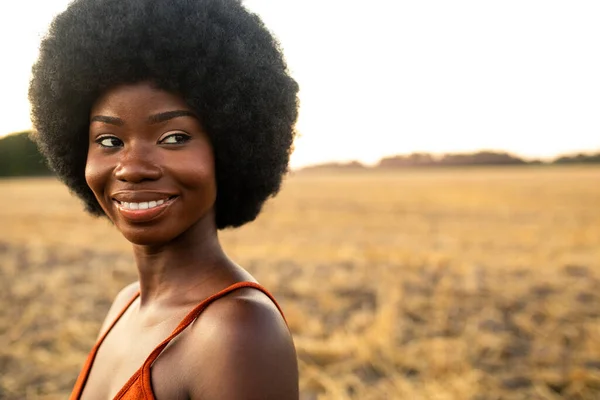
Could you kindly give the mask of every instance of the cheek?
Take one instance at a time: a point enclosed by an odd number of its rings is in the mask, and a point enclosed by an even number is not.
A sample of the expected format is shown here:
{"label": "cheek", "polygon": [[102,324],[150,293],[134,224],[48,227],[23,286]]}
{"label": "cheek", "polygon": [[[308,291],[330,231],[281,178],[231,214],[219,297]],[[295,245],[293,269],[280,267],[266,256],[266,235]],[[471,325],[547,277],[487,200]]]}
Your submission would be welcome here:
{"label": "cheek", "polygon": [[200,158],[198,153],[194,154],[190,154],[190,157],[184,157],[179,159],[178,168],[178,172],[174,174],[178,179],[182,186],[204,199],[204,202],[209,201],[213,202],[216,198],[216,186],[214,166],[214,159],[211,151],[207,150],[202,152]]}
{"label": "cheek", "polygon": [[92,191],[103,208],[104,208],[103,194],[105,185],[107,180],[107,176],[109,172],[107,167],[98,161],[90,151],[88,154],[85,170],[85,177],[87,185]]}
{"label": "cheek", "polygon": [[191,191],[205,199],[214,201],[216,198],[216,185],[213,167],[195,165],[194,167],[186,170],[185,173],[180,174],[182,185],[186,186]]}

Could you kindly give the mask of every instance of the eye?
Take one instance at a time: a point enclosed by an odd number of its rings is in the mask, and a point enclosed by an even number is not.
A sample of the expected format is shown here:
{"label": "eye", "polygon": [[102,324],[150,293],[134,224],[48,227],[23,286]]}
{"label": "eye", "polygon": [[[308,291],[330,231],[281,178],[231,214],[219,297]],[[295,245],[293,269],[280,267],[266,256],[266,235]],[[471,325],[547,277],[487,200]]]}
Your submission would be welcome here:
{"label": "eye", "polygon": [[119,138],[112,136],[103,136],[98,138],[95,142],[99,144],[102,147],[109,148],[120,147],[124,144],[123,143]]}
{"label": "eye", "polygon": [[183,144],[190,140],[190,136],[184,133],[177,133],[173,134],[170,134],[159,140],[160,145],[161,144]]}

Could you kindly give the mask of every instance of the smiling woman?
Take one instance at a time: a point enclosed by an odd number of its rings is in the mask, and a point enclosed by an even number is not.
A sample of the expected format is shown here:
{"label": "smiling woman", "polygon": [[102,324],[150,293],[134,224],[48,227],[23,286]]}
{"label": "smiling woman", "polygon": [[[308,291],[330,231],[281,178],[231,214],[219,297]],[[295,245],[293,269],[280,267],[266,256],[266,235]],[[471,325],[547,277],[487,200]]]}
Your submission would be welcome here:
{"label": "smiling woman", "polygon": [[217,230],[242,225],[256,218],[265,200],[277,193],[288,164],[297,111],[297,85],[289,75],[278,44],[256,16],[246,11],[237,0],[75,0],[66,11],[57,16],[41,46],[40,57],[34,67],[30,93],[38,144],[59,177],[81,198],[91,213],[109,218],[124,237],[132,243],[139,279],[117,295],[72,392],[71,399],[298,399],[298,375],[294,345],[282,313],[272,295],[222,251]]}

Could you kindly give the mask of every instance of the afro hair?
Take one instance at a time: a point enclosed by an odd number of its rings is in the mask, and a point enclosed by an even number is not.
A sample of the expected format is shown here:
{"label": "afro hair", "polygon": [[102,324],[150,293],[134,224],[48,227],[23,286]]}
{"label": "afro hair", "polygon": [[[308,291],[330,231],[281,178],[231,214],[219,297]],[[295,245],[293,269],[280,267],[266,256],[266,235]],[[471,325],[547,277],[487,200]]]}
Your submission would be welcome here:
{"label": "afro hair", "polygon": [[200,117],[214,148],[217,194],[215,207],[217,228],[237,227],[255,219],[267,198],[276,194],[287,169],[295,132],[294,128],[298,110],[298,85],[290,76],[279,45],[258,17],[246,10],[239,0],[77,0],[55,18],[41,44],[39,58],[34,66],[29,90],[36,141],[50,166],[70,189],[83,200],[88,211],[96,215],[104,214],[85,179],[90,110],[95,100],[106,90],[117,85],[151,81],[159,88],[179,94]]}

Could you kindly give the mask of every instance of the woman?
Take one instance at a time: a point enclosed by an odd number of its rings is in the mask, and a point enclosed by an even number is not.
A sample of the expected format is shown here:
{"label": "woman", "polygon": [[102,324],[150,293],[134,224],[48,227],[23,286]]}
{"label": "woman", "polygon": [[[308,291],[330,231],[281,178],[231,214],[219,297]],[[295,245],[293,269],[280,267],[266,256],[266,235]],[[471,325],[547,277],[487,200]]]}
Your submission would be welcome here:
{"label": "woman", "polygon": [[297,85],[288,73],[279,46],[260,20],[235,0],[76,0],[55,19],[41,46],[39,59],[35,65],[29,93],[39,146],[58,175],[83,202],[90,213],[107,217],[132,245],[140,280],[124,288],[116,297],[70,398],[75,399],[298,399],[298,381],[296,357],[291,336],[274,298],[247,272],[227,257],[219,243],[217,230],[242,225],[255,219],[266,199],[277,193],[287,167],[297,114]]}

